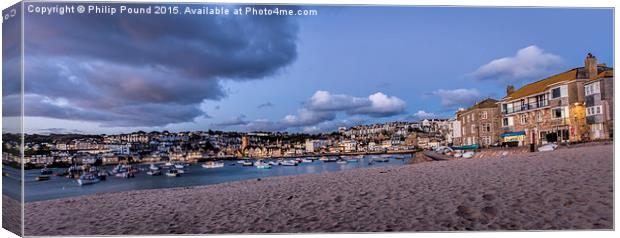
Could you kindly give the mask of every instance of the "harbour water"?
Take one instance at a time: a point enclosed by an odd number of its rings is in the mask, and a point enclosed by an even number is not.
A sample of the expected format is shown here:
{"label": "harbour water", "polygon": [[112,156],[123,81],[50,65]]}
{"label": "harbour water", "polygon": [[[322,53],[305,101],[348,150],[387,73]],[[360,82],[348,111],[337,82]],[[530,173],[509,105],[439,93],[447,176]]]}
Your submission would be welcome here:
{"label": "harbour water", "polygon": [[[25,170],[25,198],[26,202],[46,200],[98,193],[115,192],[135,190],[195,186],[205,185],[275,176],[284,176],[314,173],[320,173],[362,168],[388,166],[396,166],[406,164],[410,159],[410,155],[399,155],[404,158],[397,159],[392,157],[386,162],[373,162],[373,158],[366,156],[361,158],[355,163],[350,162],[345,164],[316,160],[312,162],[301,163],[297,166],[285,166],[275,165],[270,169],[260,169],[253,166],[243,166],[234,161],[225,161],[225,166],[220,168],[206,169],[197,164],[186,166],[185,173],[178,177],[158,176],[149,176],[143,171],[139,173],[133,178],[123,178],[108,176],[107,180],[95,184],[84,186],[79,186],[76,180],[63,177],[51,176],[51,180],[43,181],[36,181],[36,177],[40,175],[40,170]],[[66,171],[66,168],[52,168],[54,173]],[[133,166],[148,170],[148,164]],[[105,170],[112,170],[113,166],[106,166]],[[13,169],[5,167],[5,171]]]}

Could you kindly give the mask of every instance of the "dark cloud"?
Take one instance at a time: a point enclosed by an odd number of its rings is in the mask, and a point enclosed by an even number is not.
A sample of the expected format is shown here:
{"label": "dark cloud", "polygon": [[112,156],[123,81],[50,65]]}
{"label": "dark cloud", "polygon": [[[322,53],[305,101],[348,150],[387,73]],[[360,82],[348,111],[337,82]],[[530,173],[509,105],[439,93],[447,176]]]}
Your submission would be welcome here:
{"label": "dark cloud", "polygon": [[247,125],[249,122],[245,120],[245,115],[240,115],[224,121],[218,123],[214,123],[210,125],[213,127],[218,128],[223,128],[233,126],[238,126]]}
{"label": "dark cloud", "polygon": [[454,109],[458,107],[467,107],[472,106],[475,102],[479,101],[483,97],[480,92],[476,89],[470,89],[461,88],[457,89],[440,89],[432,92],[433,95],[440,97],[441,101],[441,106],[446,109]]}
{"label": "dark cloud", "polygon": [[[31,14],[25,27],[26,44],[26,92],[32,96],[26,101],[26,115],[99,122],[106,126],[162,126],[167,124],[193,121],[197,117],[207,115],[199,107],[204,100],[218,100],[227,96],[221,85],[221,80],[244,80],[259,79],[276,73],[293,62],[297,56],[296,44],[298,28],[293,18],[278,16],[219,16],[215,17],[162,15],[155,17],[147,15],[85,15],[45,16]],[[65,102],[67,105],[50,105],[50,102]]]}

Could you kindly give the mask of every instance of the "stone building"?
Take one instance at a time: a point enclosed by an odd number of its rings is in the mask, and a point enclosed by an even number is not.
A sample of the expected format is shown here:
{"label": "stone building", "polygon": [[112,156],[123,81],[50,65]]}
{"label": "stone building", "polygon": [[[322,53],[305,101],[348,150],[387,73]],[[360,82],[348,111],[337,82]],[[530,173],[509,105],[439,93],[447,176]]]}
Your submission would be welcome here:
{"label": "stone building", "polygon": [[501,114],[498,105],[497,106],[498,101],[490,98],[484,100],[479,102],[467,109],[462,109],[457,112],[457,121],[459,121],[459,126],[461,131],[459,140],[452,140],[460,144],[454,144],[456,145],[468,145],[479,144],[480,146],[487,147],[496,143],[499,142]]}
{"label": "stone building", "polygon": [[[613,85],[613,70],[608,70],[601,73],[598,73],[584,84],[584,88],[586,112],[586,119],[589,129],[589,140],[613,139],[614,107],[613,98],[614,100]],[[590,54],[589,54],[586,60],[594,61],[590,65],[596,65],[596,58]]]}
{"label": "stone building", "polygon": [[586,106],[585,102],[584,85],[600,75],[607,75],[609,71],[613,72],[613,69],[608,67],[604,64],[597,64],[593,56],[587,55],[584,67],[575,68],[526,85],[516,90],[509,86],[507,90],[507,94],[500,102],[502,117],[502,141],[507,144],[520,145],[534,144],[538,145],[553,142],[575,142],[589,139],[589,130],[586,123]]}

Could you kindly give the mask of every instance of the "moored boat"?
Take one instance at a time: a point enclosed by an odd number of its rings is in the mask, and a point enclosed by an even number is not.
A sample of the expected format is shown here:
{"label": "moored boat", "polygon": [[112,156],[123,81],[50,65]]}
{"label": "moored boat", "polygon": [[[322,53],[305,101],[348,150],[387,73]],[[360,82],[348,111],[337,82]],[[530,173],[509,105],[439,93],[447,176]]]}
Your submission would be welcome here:
{"label": "moored boat", "polygon": [[154,164],[150,164],[149,166],[149,170],[160,170],[160,167]]}
{"label": "moored boat", "polygon": [[82,175],[81,175],[79,179],[77,181],[80,186],[93,184],[96,183],[100,182],[100,179],[96,174],[92,173],[86,173]]}
{"label": "moored boat", "polygon": [[145,173],[148,175],[153,176],[157,176],[162,175],[161,170],[150,170]]}
{"label": "moored boat", "polygon": [[291,160],[282,160],[280,163],[280,165],[285,166],[296,166],[298,165],[295,161]]}
{"label": "moored boat", "polygon": [[338,159],[336,163],[341,164],[346,164],[347,162],[347,161],[343,159],[339,159],[339,161]]}
{"label": "moored boat", "polygon": [[45,167],[41,169],[40,174],[43,175],[49,175],[53,173],[54,172],[50,169],[46,167]]}
{"label": "moored boat", "polygon": [[253,162],[251,161],[244,161],[240,164],[243,166],[253,166]]}
{"label": "moored boat", "polygon": [[254,165],[259,169],[270,169],[271,167],[271,165],[267,163],[261,161],[257,161]]}
{"label": "moored boat", "polygon": [[180,176],[180,172],[179,174],[178,170],[174,169],[171,169],[166,172],[166,176],[171,177],[176,177]]}
{"label": "moored boat", "polygon": [[377,162],[387,162],[389,161],[389,157],[376,157],[372,159],[374,160],[372,161]]}
{"label": "moored boat", "polygon": [[222,162],[218,162],[210,161],[208,162],[207,162],[201,165],[204,168],[208,169],[215,168],[219,168],[224,167],[224,163]]}
{"label": "moored boat", "polygon": [[48,175],[40,175],[42,176],[37,176],[36,179],[38,181],[45,181],[50,179],[50,176]]}

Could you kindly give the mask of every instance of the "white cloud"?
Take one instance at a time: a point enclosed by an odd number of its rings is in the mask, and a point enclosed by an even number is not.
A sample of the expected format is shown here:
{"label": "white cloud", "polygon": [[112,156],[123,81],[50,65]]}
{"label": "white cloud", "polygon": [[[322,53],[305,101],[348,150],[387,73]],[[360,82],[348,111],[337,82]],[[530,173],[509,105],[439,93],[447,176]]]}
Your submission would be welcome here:
{"label": "white cloud", "polygon": [[441,97],[441,106],[445,108],[464,107],[468,107],[472,105],[481,98],[480,92],[476,89],[466,89],[463,88],[459,89],[452,89],[454,90],[440,89],[435,91],[431,94]]}
{"label": "white cloud", "polygon": [[334,111],[332,112],[342,111],[352,115],[365,115],[373,117],[382,117],[391,116],[403,113],[405,109],[406,103],[402,100],[396,97],[386,95],[380,92],[374,93],[366,98],[358,97],[342,94],[332,94],[326,91],[318,91],[306,102],[305,107],[310,110],[317,111]]}
{"label": "white cloud", "polygon": [[420,110],[413,114],[413,117],[417,119],[424,119],[435,118],[436,116],[435,114],[431,112],[427,112],[423,110]]}
{"label": "white cloud", "polygon": [[333,94],[327,91],[323,91],[319,90],[314,93],[295,114],[286,115],[282,119],[273,121],[264,119],[251,121],[246,121],[241,118],[233,118],[233,120],[212,124],[214,126],[239,126],[246,130],[253,131],[259,130],[264,131],[270,131],[283,130],[293,128],[299,128],[306,132],[315,131],[324,131],[338,126],[335,125],[347,125],[360,120],[336,120],[338,113],[344,113],[350,115],[356,115],[374,117],[386,117],[401,114],[405,111],[406,102],[394,96],[389,96],[380,92],[375,93],[366,97],[357,97],[344,94]]}
{"label": "white cloud", "polygon": [[544,50],[534,45],[518,50],[515,56],[507,57],[496,59],[478,68],[473,74],[474,78],[481,80],[494,80],[503,83],[511,83],[542,76],[552,70],[556,69],[561,66],[563,61],[561,57],[553,54],[544,52]]}

